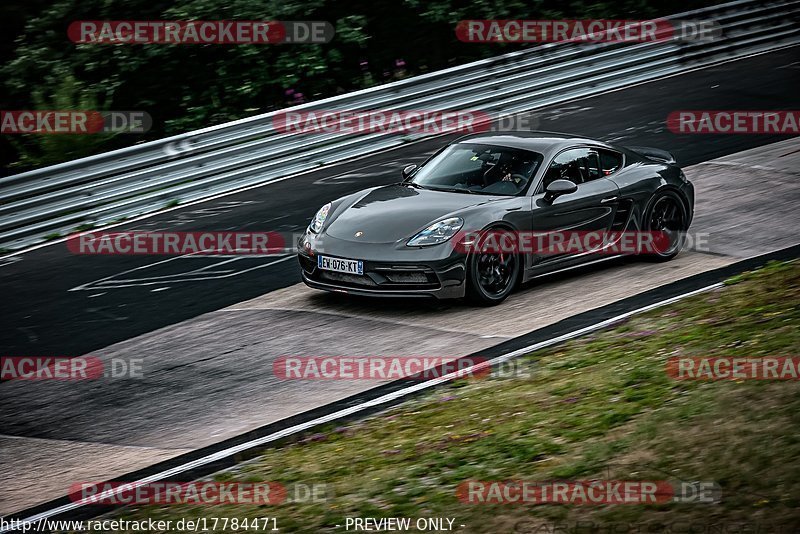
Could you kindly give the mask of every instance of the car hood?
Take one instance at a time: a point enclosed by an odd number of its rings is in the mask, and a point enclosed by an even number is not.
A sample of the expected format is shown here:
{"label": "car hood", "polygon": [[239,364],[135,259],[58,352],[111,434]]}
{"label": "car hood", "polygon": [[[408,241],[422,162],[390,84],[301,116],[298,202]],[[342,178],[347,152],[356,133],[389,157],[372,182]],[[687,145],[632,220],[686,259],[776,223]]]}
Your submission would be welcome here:
{"label": "car hood", "polygon": [[455,216],[459,210],[500,199],[505,197],[497,197],[420,189],[405,185],[394,184],[375,189],[348,206],[336,211],[334,218],[325,231],[331,237],[352,242],[375,243],[391,243],[407,239],[437,220],[450,216]]}

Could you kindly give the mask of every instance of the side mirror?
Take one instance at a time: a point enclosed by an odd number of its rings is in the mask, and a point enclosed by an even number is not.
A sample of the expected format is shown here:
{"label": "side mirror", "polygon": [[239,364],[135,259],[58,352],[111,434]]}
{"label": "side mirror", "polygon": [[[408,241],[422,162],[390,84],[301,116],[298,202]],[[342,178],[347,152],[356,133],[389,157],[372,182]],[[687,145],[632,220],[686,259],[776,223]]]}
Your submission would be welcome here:
{"label": "side mirror", "polygon": [[551,203],[559,196],[573,193],[577,191],[578,187],[574,182],[564,179],[557,179],[550,183],[546,188],[546,192],[544,198],[545,202]]}
{"label": "side mirror", "polygon": [[411,164],[402,169],[401,174],[403,181],[404,181],[408,180],[413,172],[417,169],[417,165],[415,164]]}

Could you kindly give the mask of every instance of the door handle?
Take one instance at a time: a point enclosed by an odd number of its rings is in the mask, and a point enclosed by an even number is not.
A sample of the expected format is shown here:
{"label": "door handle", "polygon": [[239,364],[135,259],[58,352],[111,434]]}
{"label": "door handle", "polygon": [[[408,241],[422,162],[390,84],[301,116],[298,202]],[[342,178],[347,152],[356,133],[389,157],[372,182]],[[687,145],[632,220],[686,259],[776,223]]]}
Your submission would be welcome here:
{"label": "door handle", "polygon": [[601,203],[606,203],[615,202],[618,198],[617,196],[613,196],[611,197],[607,197],[601,200]]}

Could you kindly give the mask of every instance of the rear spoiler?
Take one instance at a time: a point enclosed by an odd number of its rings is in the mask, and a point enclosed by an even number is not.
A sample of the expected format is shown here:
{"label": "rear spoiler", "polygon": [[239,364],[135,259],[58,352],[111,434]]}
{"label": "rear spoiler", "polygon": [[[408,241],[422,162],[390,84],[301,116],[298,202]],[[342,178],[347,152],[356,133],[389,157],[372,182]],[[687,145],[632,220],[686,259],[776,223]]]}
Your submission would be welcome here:
{"label": "rear spoiler", "polygon": [[671,153],[657,148],[637,146],[627,146],[628,149],[651,160],[664,163],[672,164],[676,163],[675,157]]}

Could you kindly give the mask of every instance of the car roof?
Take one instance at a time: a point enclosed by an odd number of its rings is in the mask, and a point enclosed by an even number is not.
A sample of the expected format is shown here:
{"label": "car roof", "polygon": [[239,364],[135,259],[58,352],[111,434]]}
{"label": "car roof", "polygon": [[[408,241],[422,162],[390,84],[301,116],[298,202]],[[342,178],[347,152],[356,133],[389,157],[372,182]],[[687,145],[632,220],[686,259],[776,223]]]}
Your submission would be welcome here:
{"label": "car roof", "polygon": [[511,132],[471,134],[457,139],[453,143],[476,143],[528,150],[541,153],[545,155],[573,146],[585,144],[617,150],[616,148],[601,141],[563,133],[539,131],[509,131]]}

